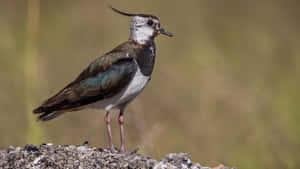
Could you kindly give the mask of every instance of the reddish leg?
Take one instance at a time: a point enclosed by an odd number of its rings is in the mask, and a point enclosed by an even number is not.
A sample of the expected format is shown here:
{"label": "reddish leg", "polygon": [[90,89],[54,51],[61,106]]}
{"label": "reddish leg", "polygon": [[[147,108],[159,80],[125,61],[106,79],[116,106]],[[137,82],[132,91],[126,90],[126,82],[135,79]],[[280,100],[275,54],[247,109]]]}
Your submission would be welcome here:
{"label": "reddish leg", "polygon": [[111,112],[107,111],[105,117],[106,126],[109,139],[109,147],[112,152],[114,151],[114,145],[113,147],[112,137],[110,123],[110,113]]}
{"label": "reddish leg", "polygon": [[123,115],[124,115],[123,111],[121,109],[119,116],[118,120],[119,120],[120,129],[120,133],[121,143],[120,150],[123,154],[126,150],[125,150],[124,135],[124,119]]}

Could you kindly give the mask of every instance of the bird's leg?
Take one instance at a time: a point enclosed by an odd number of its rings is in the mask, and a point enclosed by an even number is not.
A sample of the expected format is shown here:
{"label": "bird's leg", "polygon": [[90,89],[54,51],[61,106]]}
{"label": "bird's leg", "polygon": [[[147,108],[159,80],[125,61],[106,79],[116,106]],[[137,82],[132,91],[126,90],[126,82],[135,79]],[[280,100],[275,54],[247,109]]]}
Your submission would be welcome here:
{"label": "bird's leg", "polygon": [[109,147],[112,152],[115,151],[112,140],[112,136],[110,124],[110,113],[111,112],[107,111],[105,117],[106,126],[109,139]]}
{"label": "bird's leg", "polygon": [[124,135],[124,118],[123,114],[124,116],[124,111],[122,110],[120,110],[118,121],[119,121],[120,129],[120,135],[121,143],[120,150],[123,154],[126,150],[125,150]]}

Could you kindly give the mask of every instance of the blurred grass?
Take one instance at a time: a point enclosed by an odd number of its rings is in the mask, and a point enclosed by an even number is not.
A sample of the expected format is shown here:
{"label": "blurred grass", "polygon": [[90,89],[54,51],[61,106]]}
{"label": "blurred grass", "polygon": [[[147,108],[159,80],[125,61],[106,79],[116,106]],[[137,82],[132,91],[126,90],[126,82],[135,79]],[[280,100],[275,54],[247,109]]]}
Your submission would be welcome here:
{"label": "blurred grass", "polygon": [[36,125],[36,121],[32,111],[35,107],[34,108],[36,101],[34,91],[37,88],[38,84],[37,72],[41,70],[37,70],[38,61],[37,56],[38,58],[37,43],[37,35],[39,31],[40,4],[39,0],[28,0],[27,5],[27,14],[28,12],[26,23],[26,28],[27,34],[25,43],[24,58],[24,75],[25,79],[24,80],[25,94],[24,99],[26,108],[25,109],[28,123],[27,136],[27,142],[35,144],[41,144],[42,131],[40,127]]}
{"label": "blurred grass", "polygon": [[[115,7],[131,12],[156,14],[160,17],[162,26],[174,34],[174,38],[160,37],[156,39],[157,47],[157,56],[155,68],[151,82],[140,97],[130,105],[125,116],[126,129],[125,127],[126,143],[129,150],[138,146],[142,148],[143,153],[159,158],[170,152],[188,152],[193,160],[211,166],[221,163],[245,169],[285,168],[296,169],[300,167],[300,129],[299,125],[300,115],[299,65],[300,61],[299,38],[300,23],[299,2],[294,0],[252,1],[229,0],[225,1],[206,0],[178,1],[160,1],[132,0],[130,4],[126,1],[112,1]],[[80,144],[87,140],[95,146],[102,147],[108,144],[103,120],[104,112],[87,110],[68,114],[48,123],[35,123],[33,117],[29,116],[32,108],[37,106],[48,97],[54,94],[72,80],[94,59],[127,39],[129,34],[129,18],[117,15],[109,10],[103,1],[95,0],[88,1],[70,0],[40,1],[40,13],[32,16],[36,20],[35,24],[28,20],[27,1],[0,1],[0,94],[0,133],[6,137],[0,138],[0,147],[4,148],[10,145],[23,145],[28,142],[52,142],[56,144]],[[115,113],[114,113],[112,127],[115,144],[119,146],[119,132]],[[39,29],[30,33],[30,29]]]}

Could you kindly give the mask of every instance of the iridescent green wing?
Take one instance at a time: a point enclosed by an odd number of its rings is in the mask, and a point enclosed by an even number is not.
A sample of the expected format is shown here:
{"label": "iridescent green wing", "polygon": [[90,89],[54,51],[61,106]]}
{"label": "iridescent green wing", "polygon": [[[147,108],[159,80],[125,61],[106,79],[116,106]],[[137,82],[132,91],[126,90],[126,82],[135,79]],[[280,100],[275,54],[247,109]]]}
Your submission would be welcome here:
{"label": "iridescent green wing", "polygon": [[93,62],[71,83],[63,89],[57,94],[46,101],[45,101],[43,105],[39,107],[37,112],[44,111],[52,112],[52,111],[72,109],[114,96],[127,86],[132,79],[137,69],[137,65],[135,61],[126,53],[122,52],[111,52],[97,59]]}

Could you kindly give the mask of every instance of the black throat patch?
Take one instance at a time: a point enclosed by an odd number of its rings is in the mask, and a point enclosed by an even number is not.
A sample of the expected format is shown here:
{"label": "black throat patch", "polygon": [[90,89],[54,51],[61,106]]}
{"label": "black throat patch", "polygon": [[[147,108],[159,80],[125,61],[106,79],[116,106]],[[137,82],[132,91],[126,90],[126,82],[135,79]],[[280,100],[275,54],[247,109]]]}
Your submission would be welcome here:
{"label": "black throat patch", "polygon": [[155,60],[156,50],[154,41],[151,41],[142,46],[142,48],[137,52],[136,56],[136,60],[141,71],[143,75],[148,76],[149,76],[152,74],[154,66]]}

